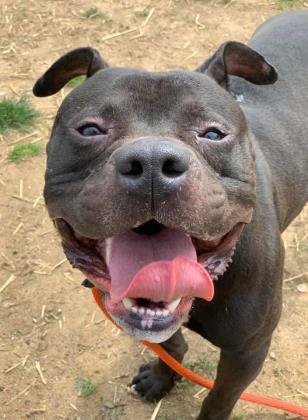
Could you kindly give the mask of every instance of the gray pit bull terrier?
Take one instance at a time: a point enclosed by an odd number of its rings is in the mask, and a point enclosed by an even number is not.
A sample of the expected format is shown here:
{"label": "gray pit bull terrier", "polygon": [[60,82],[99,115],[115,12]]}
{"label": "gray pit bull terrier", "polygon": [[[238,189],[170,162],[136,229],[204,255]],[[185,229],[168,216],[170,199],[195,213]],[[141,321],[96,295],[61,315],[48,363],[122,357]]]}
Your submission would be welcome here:
{"label": "gray pit bull terrier", "polygon": [[[162,344],[178,361],[182,361],[187,348],[180,329],[183,324],[220,348],[221,353],[214,387],[205,399],[198,419],[228,419],[239,396],[260,371],[281,313],[281,297],[284,254],[281,233],[305,205],[308,195],[308,116],[308,12],[289,12],[272,18],[258,29],[248,46],[238,42],[226,42],[195,71],[149,72],[138,69],[110,67],[93,48],[82,48],[71,51],[53,64],[34,86],[34,95],[47,96],[56,93],[74,76],[86,74],[87,80],[66,97],[57,114],[48,148],[45,197],[49,213],[61,236],[64,250],[70,262],[88,277],[87,285],[99,287],[106,307],[112,318],[134,337]],[[178,376],[162,362],[157,360],[142,367],[131,383],[135,391],[149,401],[161,399],[172,387]]]}

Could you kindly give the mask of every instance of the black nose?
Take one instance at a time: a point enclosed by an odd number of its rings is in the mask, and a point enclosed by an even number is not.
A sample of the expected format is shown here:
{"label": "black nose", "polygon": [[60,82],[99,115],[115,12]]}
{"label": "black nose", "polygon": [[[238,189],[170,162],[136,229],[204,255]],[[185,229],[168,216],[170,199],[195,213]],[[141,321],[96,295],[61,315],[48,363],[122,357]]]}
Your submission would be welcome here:
{"label": "black nose", "polygon": [[148,188],[153,189],[152,194],[160,194],[163,192],[171,192],[178,188],[183,181],[186,173],[189,167],[189,154],[184,147],[165,141],[160,141],[155,140],[140,140],[132,144],[127,144],[118,149],[115,153],[115,166],[116,170],[119,175],[119,182],[125,184],[129,189],[140,193],[144,192],[145,194],[149,193]]}

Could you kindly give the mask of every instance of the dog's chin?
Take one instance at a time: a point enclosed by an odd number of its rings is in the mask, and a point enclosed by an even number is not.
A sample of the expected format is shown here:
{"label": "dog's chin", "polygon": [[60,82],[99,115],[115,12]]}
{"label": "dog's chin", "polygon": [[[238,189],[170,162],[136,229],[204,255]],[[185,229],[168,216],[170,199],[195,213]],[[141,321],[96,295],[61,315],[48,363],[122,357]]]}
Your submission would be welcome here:
{"label": "dog's chin", "polygon": [[[55,224],[62,238],[62,242],[65,253],[72,266],[81,270],[95,287],[99,289],[106,309],[114,321],[128,333],[137,339],[157,343],[165,341],[174,334],[187,319],[192,306],[194,297],[203,297],[207,300],[212,299],[214,291],[213,281],[217,281],[227,268],[231,261],[235,246],[243,228],[243,223],[238,223],[230,231],[218,238],[210,241],[197,238],[191,238],[188,234],[168,228],[154,221],[148,222],[113,240],[95,240],[79,235],[64,219],[56,219]],[[163,272],[168,261],[147,263],[141,279],[137,277],[144,267],[139,270],[133,281],[129,282],[122,290],[120,294],[114,289],[117,279],[127,276],[129,269],[131,254],[135,258],[134,242],[142,241],[142,246],[136,249],[136,256],[147,242],[150,235],[154,243],[161,248],[159,256],[164,261],[165,252],[170,255],[169,247],[173,247],[175,242],[183,242],[182,252],[188,247],[193,252],[195,260],[192,262],[188,259],[173,253],[171,259],[175,259],[175,266],[185,271],[184,280],[181,280],[181,286],[177,289],[174,282],[171,288],[166,290],[166,283],[157,277]],[[111,274],[113,266],[110,262],[110,242],[113,242],[114,252],[123,255],[123,248],[127,249],[129,258],[118,259],[118,266],[124,265],[126,260],[127,267],[121,267],[120,274],[116,272],[115,277]],[[194,273],[198,276],[201,271],[201,282],[197,288]],[[167,246],[159,241],[161,237],[167,242]],[[208,283],[206,287],[206,275]]]}

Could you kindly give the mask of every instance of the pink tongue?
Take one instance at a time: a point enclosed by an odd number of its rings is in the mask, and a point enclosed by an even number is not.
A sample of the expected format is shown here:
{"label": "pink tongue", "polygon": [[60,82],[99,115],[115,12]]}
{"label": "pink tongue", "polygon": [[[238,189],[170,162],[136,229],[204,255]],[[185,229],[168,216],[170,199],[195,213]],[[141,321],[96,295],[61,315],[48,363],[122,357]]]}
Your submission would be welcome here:
{"label": "pink tongue", "polygon": [[208,300],[212,299],[214,291],[212,280],[206,270],[198,263],[195,249],[189,236],[182,232],[167,228],[154,235],[142,235],[131,231],[113,238],[110,252],[111,256],[108,266],[111,278],[111,300],[116,303],[121,301],[124,297],[144,298],[156,301],[165,301],[169,302],[183,296],[191,296],[198,297]]}

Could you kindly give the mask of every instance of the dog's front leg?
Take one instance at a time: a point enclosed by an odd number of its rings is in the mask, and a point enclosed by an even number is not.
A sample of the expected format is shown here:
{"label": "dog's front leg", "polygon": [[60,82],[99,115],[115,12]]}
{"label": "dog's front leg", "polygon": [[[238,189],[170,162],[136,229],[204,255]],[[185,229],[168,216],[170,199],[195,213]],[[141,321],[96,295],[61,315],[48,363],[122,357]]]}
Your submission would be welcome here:
{"label": "dog's front leg", "polygon": [[257,376],[261,369],[267,353],[270,343],[270,339],[257,350],[253,353],[245,351],[229,352],[222,350],[218,366],[216,380],[213,388],[203,402],[202,408],[197,420],[228,420],[234,406],[242,393],[245,389]]}
{"label": "dog's front leg", "polygon": [[[138,375],[134,377],[131,384],[134,390],[148,401],[157,401],[160,399],[170,391],[174,385],[176,379],[180,378],[169,366],[159,359],[155,359],[155,360],[140,367]],[[182,334],[181,329],[180,329],[165,342],[161,343],[161,346],[178,361],[182,362],[184,355],[188,349],[187,345]]]}

